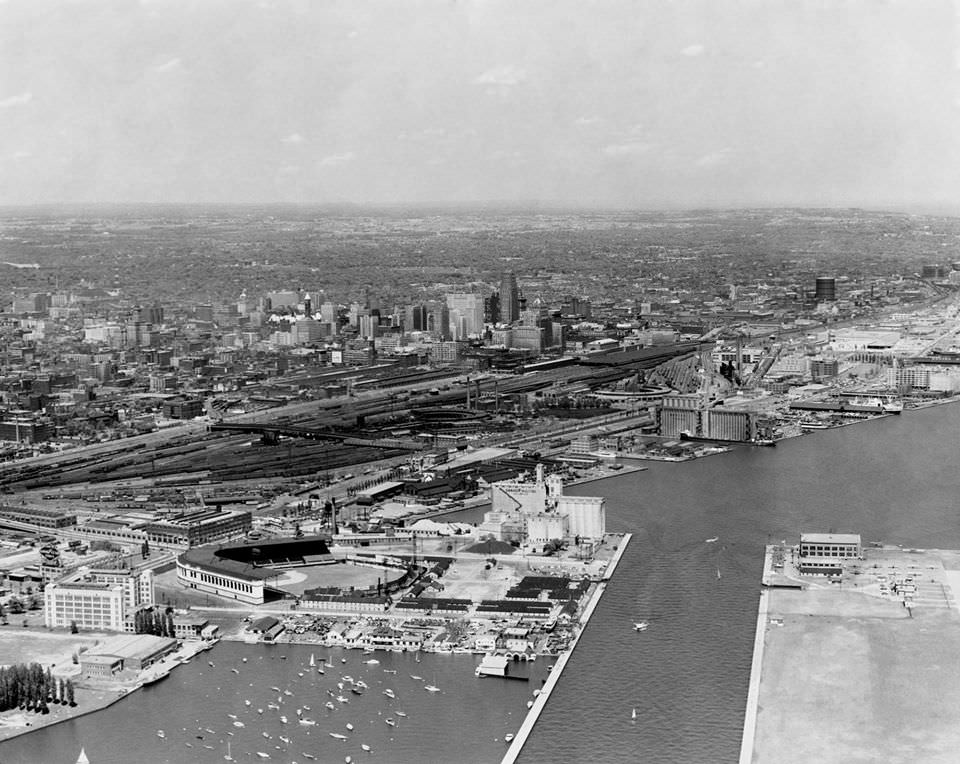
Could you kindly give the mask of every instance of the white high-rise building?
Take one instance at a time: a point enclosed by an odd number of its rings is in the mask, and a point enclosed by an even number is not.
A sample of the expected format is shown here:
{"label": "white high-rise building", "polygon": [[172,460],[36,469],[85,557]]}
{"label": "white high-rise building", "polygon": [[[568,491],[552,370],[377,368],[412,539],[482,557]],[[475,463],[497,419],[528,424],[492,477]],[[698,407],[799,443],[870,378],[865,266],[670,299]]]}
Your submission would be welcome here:
{"label": "white high-rise building", "polygon": [[[449,311],[449,318],[453,335],[457,339],[463,339],[471,335],[479,335],[483,332],[484,324],[484,309],[482,295],[470,293],[451,293],[446,296],[446,300]],[[465,336],[459,336],[460,331],[465,331]]]}

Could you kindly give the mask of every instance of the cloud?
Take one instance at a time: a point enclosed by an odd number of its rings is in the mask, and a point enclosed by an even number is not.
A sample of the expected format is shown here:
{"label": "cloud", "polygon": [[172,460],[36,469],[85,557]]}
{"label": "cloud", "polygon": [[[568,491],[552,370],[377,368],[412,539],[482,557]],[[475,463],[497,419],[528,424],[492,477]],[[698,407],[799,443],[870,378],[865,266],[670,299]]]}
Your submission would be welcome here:
{"label": "cloud", "polygon": [[164,73],[174,71],[181,67],[182,62],[178,56],[164,63],[156,66],[152,68],[152,71],[156,73]]}
{"label": "cloud", "polygon": [[298,133],[293,133],[281,139],[282,142],[288,144],[299,144],[305,142],[303,136]]}
{"label": "cloud", "polygon": [[705,49],[703,45],[698,44],[694,44],[684,48],[680,51],[682,55],[690,57],[695,57],[701,55]]}
{"label": "cloud", "polygon": [[596,116],[592,116],[588,117],[580,117],[576,119],[574,124],[581,126],[587,126],[595,124],[601,121],[601,118]]}
{"label": "cloud", "polygon": [[330,155],[323,158],[319,161],[320,166],[332,166],[352,161],[356,158],[354,152],[345,152],[347,153]]}
{"label": "cloud", "polygon": [[654,148],[653,144],[639,141],[632,141],[624,143],[606,145],[601,150],[604,155],[612,157],[635,156],[639,156],[647,153]]}
{"label": "cloud", "polygon": [[732,150],[728,147],[707,154],[700,157],[695,161],[695,166],[703,168],[711,168],[726,164],[729,160]]}
{"label": "cloud", "polygon": [[509,65],[489,69],[478,76],[472,81],[476,84],[494,85],[506,87],[514,86],[523,82],[526,78],[526,72],[522,69]]}
{"label": "cloud", "polygon": [[0,100],[0,108],[5,108],[28,103],[32,100],[32,92],[26,92]]}

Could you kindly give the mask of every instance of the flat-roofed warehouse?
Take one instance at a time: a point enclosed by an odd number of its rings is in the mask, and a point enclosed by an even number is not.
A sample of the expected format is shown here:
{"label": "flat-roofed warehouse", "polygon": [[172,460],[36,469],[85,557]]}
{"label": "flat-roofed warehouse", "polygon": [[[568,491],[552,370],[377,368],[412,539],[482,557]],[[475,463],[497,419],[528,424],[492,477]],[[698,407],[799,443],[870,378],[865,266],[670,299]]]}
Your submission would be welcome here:
{"label": "flat-roofed warehouse", "polygon": [[30,524],[39,528],[47,528],[56,529],[76,525],[76,514],[57,509],[8,506],[0,506],[0,519],[8,519],[20,523]]}
{"label": "flat-roofed warehouse", "polygon": [[80,662],[82,675],[99,676],[109,675],[119,670],[130,670],[139,671],[152,665],[177,649],[178,641],[174,639],[143,634],[114,636],[83,653]]}

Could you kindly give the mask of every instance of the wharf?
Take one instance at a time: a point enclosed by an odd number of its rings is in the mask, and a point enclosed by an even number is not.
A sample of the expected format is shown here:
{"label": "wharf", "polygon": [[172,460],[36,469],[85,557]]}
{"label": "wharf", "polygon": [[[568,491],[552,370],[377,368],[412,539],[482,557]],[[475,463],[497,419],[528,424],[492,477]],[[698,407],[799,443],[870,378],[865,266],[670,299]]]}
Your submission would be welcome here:
{"label": "wharf", "polygon": [[603,580],[596,585],[596,589],[580,619],[581,628],[568,649],[558,658],[547,680],[533,704],[505,755],[500,764],[514,764],[519,756],[535,724],[546,705],[553,690],[558,682],[567,663],[572,656],[581,637],[606,587],[606,582],[611,578],[633,535],[628,533],[623,536],[616,552],[603,576]]}
{"label": "wharf", "polygon": [[872,761],[897,762],[955,762],[960,740],[960,616],[955,593],[960,590],[960,551],[904,549],[889,547],[863,549],[863,558],[850,560],[836,584],[821,576],[803,575],[803,589],[766,586],[760,596],[740,764],[774,761],[778,763]]}

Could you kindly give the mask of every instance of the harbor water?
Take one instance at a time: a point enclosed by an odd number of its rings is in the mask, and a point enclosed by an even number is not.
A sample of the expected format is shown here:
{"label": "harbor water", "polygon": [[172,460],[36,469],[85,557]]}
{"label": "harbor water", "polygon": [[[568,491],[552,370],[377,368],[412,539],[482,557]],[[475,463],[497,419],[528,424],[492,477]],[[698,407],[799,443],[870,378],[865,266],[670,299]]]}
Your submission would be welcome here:
{"label": "harbor water", "polygon": [[[859,532],[866,542],[877,540],[921,548],[960,548],[960,472],[955,468],[960,444],[960,405],[947,405],[812,434],[768,448],[739,448],[725,454],[683,463],[647,463],[650,469],[572,488],[571,493],[607,496],[607,529],[632,532],[635,536],[518,761],[522,762],[736,762],[738,755],[747,693],[764,545],[808,531]],[[128,762],[133,745],[141,762],[222,762],[228,739],[236,761],[258,761],[257,752],[270,753],[272,761],[305,761],[305,751],[324,761],[435,762],[497,762],[506,750],[503,735],[518,728],[531,693],[546,676],[548,660],[532,663],[530,683],[473,678],[474,656],[425,654],[418,664],[411,655],[329,651],[303,646],[252,646],[224,643],[166,679],[98,713],[0,744],[0,762],[74,762],[82,744],[92,762]],[[343,674],[365,679],[370,689],[329,712],[325,690]],[[310,654],[334,656],[334,668],[317,678],[306,667]],[[298,725],[292,715],[306,703],[316,726]],[[634,621],[649,621],[647,631],[634,631]],[[442,692],[426,693],[424,683],[436,684]],[[394,689],[397,701],[382,695],[385,688]],[[348,736],[346,741],[329,737],[331,730]],[[234,727],[231,713],[245,726]]]}

